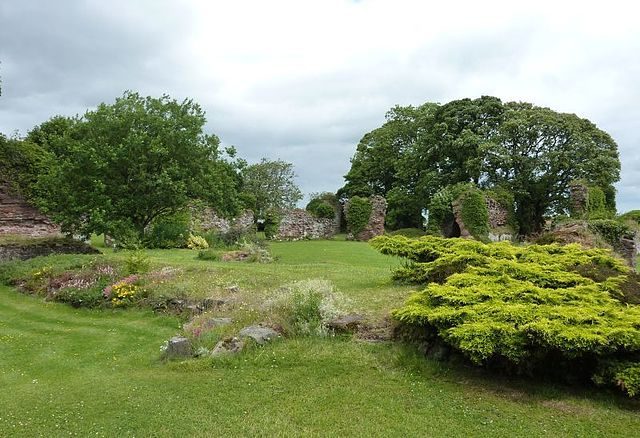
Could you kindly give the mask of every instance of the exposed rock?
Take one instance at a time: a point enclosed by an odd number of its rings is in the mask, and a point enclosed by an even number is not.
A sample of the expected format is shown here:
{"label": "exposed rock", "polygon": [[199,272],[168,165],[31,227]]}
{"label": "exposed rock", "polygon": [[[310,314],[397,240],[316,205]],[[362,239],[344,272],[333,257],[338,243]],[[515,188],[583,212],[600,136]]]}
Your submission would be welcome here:
{"label": "exposed rock", "polygon": [[183,328],[185,332],[197,337],[209,332],[215,328],[225,326],[230,324],[234,321],[230,318],[224,317],[206,317],[206,314],[201,317],[197,317],[193,319],[189,322],[184,325]]}
{"label": "exposed rock", "polygon": [[192,356],[192,348],[189,339],[182,337],[173,337],[168,341],[167,348],[165,353],[167,358],[186,358]]}
{"label": "exposed rock", "polygon": [[231,285],[227,287],[226,290],[232,293],[237,293],[241,290],[240,289],[238,285]]}
{"label": "exposed rock", "polygon": [[371,324],[362,324],[358,326],[356,333],[356,338],[359,340],[369,342],[385,342],[390,341],[393,337],[393,324],[387,317],[382,321]]}
{"label": "exposed rock", "polygon": [[328,322],[327,327],[335,331],[340,332],[348,332],[356,330],[363,323],[365,319],[364,315],[356,314],[351,314],[342,316]]}
{"label": "exposed rock", "polygon": [[203,309],[198,305],[194,304],[190,304],[185,307],[185,308],[187,311],[191,313],[191,315],[197,315],[201,313],[202,313]]}
{"label": "exposed rock", "polygon": [[269,341],[278,337],[280,335],[276,331],[271,328],[256,325],[243,328],[238,334],[242,337],[248,337],[254,340],[259,344],[264,344]]}
{"label": "exposed rock", "polygon": [[638,257],[640,250],[640,233],[636,233],[633,239],[628,238],[624,238],[620,239],[619,247],[618,250],[624,259],[629,263],[631,267],[636,268],[638,261]]}
{"label": "exposed rock", "polygon": [[215,308],[221,307],[233,301],[231,298],[224,298],[210,297],[203,300],[200,305],[203,310],[209,310]]}
{"label": "exposed rock", "polygon": [[218,342],[210,354],[211,357],[220,356],[220,355],[229,354],[239,353],[244,347],[244,342],[237,337],[228,337]]}
{"label": "exposed rock", "polygon": [[286,212],[280,222],[278,230],[274,239],[282,240],[319,239],[331,238],[339,231],[339,223],[334,219],[318,218],[307,211],[302,209],[293,209]]}

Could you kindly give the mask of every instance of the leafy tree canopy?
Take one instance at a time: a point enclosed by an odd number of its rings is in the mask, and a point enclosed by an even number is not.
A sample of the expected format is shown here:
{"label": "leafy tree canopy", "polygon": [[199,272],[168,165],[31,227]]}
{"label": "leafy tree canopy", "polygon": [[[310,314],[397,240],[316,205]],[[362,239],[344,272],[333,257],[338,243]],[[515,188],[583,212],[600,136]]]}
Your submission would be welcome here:
{"label": "leafy tree canopy", "polygon": [[80,117],[71,118],[55,117],[32,130],[27,137],[28,141],[42,146],[55,155],[57,164],[39,178],[36,201],[42,209],[60,223],[65,231],[85,235],[93,233],[107,233],[117,238],[132,236],[142,239],[153,219],[175,213],[183,209],[194,199],[202,200],[223,213],[233,213],[237,207],[237,188],[239,181],[234,164],[226,160],[219,149],[219,141],[216,136],[204,134],[205,115],[201,108],[191,100],[177,101],[165,95],[159,98],[143,97],[134,92],[126,92],[112,104],[104,104]]}
{"label": "leafy tree canopy", "polygon": [[53,165],[53,156],[45,149],[36,144],[16,138],[8,138],[0,133],[0,184],[6,185],[9,190],[15,194],[30,197],[37,179],[40,174],[44,173],[49,166]]}
{"label": "leafy tree canopy", "polygon": [[349,173],[345,176],[346,184],[338,193],[344,196],[386,195],[389,204],[387,222],[391,228],[420,227],[422,219],[420,213],[430,202],[433,195],[447,185],[468,182],[487,188],[506,189],[513,193],[515,212],[522,235],[540,231],[546,215],[567,212],[569,183],[579,178],[602,188],[609,208],[615,205],[614,183],[619,180],[620,163],[616,144],[612,138],[589,121],[572,114],[561,113],[526,103],[503,103],[499,98],[484,96],[477,99],[460,99],[443,105],[428,103],[418,107],[397,107],[388,112],[386,124],[363,137],[356,150]]}
{"label": "leafy tree canopy", "polygon": [[272,209],[279,210],[293,208],[302,197],[302,193],[294,181],[295,175],[292,164],[280,160],[270,161],[264,158],[258,163],[247,166],[242,170],[244,200],[249,201],[248,207],[252,208],[258,218],[265,218],[266,212]]}

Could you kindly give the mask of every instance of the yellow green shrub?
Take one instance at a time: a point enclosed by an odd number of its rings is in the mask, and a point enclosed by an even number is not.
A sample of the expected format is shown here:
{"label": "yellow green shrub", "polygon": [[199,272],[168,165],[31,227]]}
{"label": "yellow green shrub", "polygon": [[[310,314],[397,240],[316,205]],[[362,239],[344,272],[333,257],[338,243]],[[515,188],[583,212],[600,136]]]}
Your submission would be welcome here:
{"label": "yellow green shrub", "polygon": [[[396,279],[426,284],[425,289],[412,295],[403,306],[393,312],[393,317],[403,324],[421,329],[431,338],[436,337],[477,364],[507,364],[512,369],[528,372],[563,367],[566,375],[579,372],[599,382],[616,384],[632,396],[640,392],[640,306],[622,302],[621,284],[628,284],[632,271],[606,249],[585,249],[577,245],[538,245],[516,246],[506,242],[489,244],[460,239],[445,239],[429,236],[413,240],[398,236],[382,236],[372,240],[372,245],[383,253],[404,257],[409,261],[393,274]],[[624,358],[625,368],[607,371],[607,363]],[[637,282],[630,285],[637,289]]]}

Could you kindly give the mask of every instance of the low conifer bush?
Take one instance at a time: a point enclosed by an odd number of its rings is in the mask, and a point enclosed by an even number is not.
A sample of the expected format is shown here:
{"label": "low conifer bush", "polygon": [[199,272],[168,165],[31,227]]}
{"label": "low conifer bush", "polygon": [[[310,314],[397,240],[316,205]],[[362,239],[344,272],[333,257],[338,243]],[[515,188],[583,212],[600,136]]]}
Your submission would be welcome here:
{"label": "low conifer bush", "polygon": [[640,306],[629,303],[624,294],[638,293],[637,277],[622,261],[604,249],[585,249],[576,244],[563,246],[557,244],[516,246],[506,242],[489,244],[463,239],[446,239],[430,236],[414,239],[398,236],[379,236],[370,243],[381,252],[406,258],[408,262],[394,273],[395,279],[425,284],[425,289],[411,296],[404,305],[391,313],[396,320],[421,334],[425,339],[444,343],[476,364],[528,374],[547,374],[570,380],[590,379],[599,384],[614,384],[631,396],[640,394]]}

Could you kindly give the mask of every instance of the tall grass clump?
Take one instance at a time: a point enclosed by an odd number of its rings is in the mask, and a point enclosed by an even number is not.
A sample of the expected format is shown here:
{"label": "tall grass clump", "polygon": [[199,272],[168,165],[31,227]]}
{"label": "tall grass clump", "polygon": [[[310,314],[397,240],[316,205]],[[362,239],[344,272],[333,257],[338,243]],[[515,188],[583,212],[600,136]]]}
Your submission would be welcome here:
{"label": "tall grass clump", "polygon": [[311,279],[294,282],[279,289],[276,294],[267,301],[267,307],[273,319],[274,323],[281,326],[286,334],[293,336],[326,336],[332,333],[327,323],[338,317],[345,314],[349,304],[345,298],[335,291],[330,281],[318,279]]}

